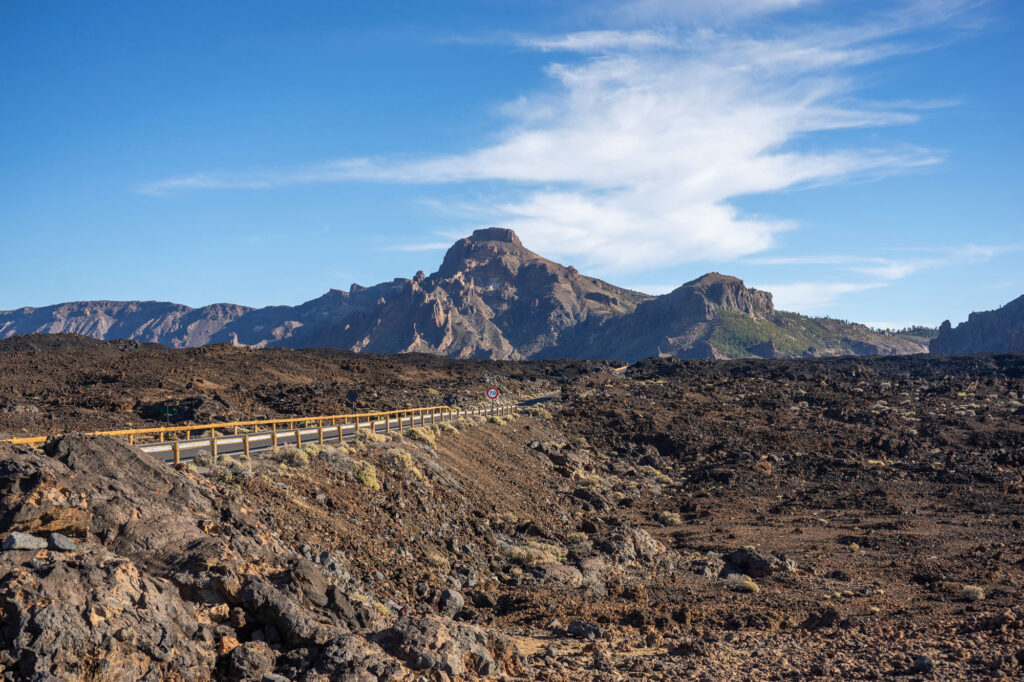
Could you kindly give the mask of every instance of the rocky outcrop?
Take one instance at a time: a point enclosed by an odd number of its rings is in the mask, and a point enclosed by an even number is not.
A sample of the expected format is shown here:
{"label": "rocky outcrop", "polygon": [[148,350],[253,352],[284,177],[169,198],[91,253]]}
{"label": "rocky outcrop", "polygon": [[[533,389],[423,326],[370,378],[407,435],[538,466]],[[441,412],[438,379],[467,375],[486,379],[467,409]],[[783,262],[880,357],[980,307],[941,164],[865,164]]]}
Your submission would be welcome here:
{"label": "rocky outcrop", "polygon": [[70,332],[102,339],[128,338],[179,347],[224,343],[257,347],[327,347],[379,353],[427,352],[457,358],[524,359],[553,358],[595,358],[633,361],[652,356],[691,358],[761,357],[912,353],[927,350],[919,340],[877,333],[860,326],[775,311],[770,293],[749,288],[736,278],[711,272],[659,298],[620,288],[549,260],[527,249],[512,230],[493,227],[478,230],[455,243],[447,252],[437,272],[428,276],[419,271],[412,279],[401,278],[369,287],[352,285],[348,291],[334,290],[300,305],[254,309],[224,304],[195,309],[170,303],[138,302],[80,302],[42,308],[0,312],[0,338],[17,334]]}
{"label": "rocky outcrop", "polygon": [[967,321],[959,324],[954,329],[948,319],[940,326],[938,336],[930,342],[930,352],[938,354],[957,354],[987,352],[1024,352],[1024,296],[1021,296],[997,310],[971,313]]}
{"label": "rocky outcrop", "polygon": [[140,680],[277,679],[328,680],[412,679],[415,671],[463,680],[521,671],[522,657],[503,635],[450,619],[452,613],[409,615],[398,618],[353,589],[334,558],[311,561],[287,546],[250,511],[231,501],[210,480],[177,471],[113,439],[75,435],[48,441],[43,451],[0,443],[0,617],[0,673],[5,679]]}

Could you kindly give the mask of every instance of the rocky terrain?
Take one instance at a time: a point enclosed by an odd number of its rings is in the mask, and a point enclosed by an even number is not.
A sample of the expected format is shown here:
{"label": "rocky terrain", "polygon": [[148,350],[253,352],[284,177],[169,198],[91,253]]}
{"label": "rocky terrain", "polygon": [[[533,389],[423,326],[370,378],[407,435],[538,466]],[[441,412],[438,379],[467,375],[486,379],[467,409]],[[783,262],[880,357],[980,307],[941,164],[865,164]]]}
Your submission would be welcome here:
{"label": "rocky terrain", "polygon": [[257,680],[494,679],[1013,679],[1024,675],[1024,538],[1020,513],[1024,498],[1024,355],[715,361],[647,360],[620,374],[604,363],[455,361],[420,354],[391,359],[341,352],[217,347],[178,351],[151,345],[41,335],[1,343],[0,430],[13,434],[84,429],[89,420],[151,424],[163,418],[144,407],[157,399],[201,406],[188,418],[218,417],[217,408],[299,414],[348,405],[347,391],[357,386],[360,406],[373,386],[381,403],[430,404],[441,394],[468,401],[492,381],[512,396],[561,391],[512,420],[478,421],[337,447],[286,448],[250,459],[200,460],[177,470],[155,462],[115,439],[71,435],[52,439],[40,450],[0,443],[0,622],[0,669],[7,679],[252,679]]}
{"label": "rocky terrain", "polygon": [[957,354],[991,352],[1004,353],[1015,353],[1024,352],[1024,295],[996,310],[971,313],[967,321],[959,324],[954,329],[948,320],[940,326],[938,336],[930,342],[930,352],[938,354]]}
{"label": "rocky terrain", "polygon": [[711,273],[658,297],[622,289],[546,259],[525,248],[512,230],[486,227],[453,244],[437,272],[365,287],[354,285],[347,291],[334,290],[300,305],[256,309],[230,304],[217,304],[195,309],[173,303],[92,301],[0,312],[0,338],[36,333],[75,333],[101,339],[127,339],[159,343],[176,348],[222,343],[255,347],[326,347],[377,353],[424,352],[458,358],[522,359],[595,358],[633,362],[653,355],[685,358],[786,357],[926,353],[926,341],[914,335],[880,333],[857,324],[776,311],[769,293],[746,288],[739,279]]}

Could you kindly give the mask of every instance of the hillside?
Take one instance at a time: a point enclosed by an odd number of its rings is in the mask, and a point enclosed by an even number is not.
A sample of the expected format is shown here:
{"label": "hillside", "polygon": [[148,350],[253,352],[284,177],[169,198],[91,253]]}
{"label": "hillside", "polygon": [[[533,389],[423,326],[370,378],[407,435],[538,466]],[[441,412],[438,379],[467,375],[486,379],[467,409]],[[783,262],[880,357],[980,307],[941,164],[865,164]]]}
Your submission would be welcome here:
{"label": "hillside", "polygon": [[937,336],[930,344],[930,352],[940,354],[960,354],[986,352],[1024,352],[1024,296],[1020,296],[997,310],[971,313],[967,321],[959,324],[954,329],[948,320],[941,325]]}
{"label": "hillside", "polygon": [[429,276],[420,271],[411,279],[399,278],[369,287],[352,285],[348,291],[334,290],[298,306],[275,306],[257,309],[221,303],[194,309],[171,303],[145,302],[81,302],[0,312],[0,338],[33,333],[76,333],[99,339],[132,339],[180,348],[222,343],[255,347],[324,347],[385,354],[423,352],[456,358],[523,359],[554,358],[596,358],[633,361],[652,356],[691,358],[779,357],[917,353],[927,351],[922,339],[873,331],[861,325],[776,311],[769,293],[747,288],[737,278],[710,273],[658,298],[621,288],[549,260],[525,248],[512,230],[486,227],[455,243],[447,252],[439,269]]}

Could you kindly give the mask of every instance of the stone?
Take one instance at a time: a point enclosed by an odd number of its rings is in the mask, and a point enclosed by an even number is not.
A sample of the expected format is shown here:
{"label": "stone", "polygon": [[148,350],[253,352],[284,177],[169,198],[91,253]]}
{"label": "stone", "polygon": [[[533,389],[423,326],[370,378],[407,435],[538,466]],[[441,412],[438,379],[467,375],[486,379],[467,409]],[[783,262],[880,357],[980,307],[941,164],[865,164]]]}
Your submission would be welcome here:
{"label": "stone", "polygon": [[599,626],[582,620],[575,620],[569,624],[566,630],[569,635],[593,640],[601,637],[602,632]]}
{"label": "stone", "polygon": [[439,598],[438,605],[440,612],[449,616],[453,615],[462,609],[466,603],[464,597],[459,591],[452,589],[446,589],[441,594]]}
{"label": "stone", "polygon": [[911,668],[912,671],[918,673],[929,673],[933,671],[935,667],[934,659],[927,655],[923,655],[915,659],[915,660]]}
{"label": "stone", "polygon": [[41,550],[47,548],[47,541],[36,536],[25,533],[17,532],[11,532],[4,541],[1,548],[6,551],[31,550]]}
{"label": "stone", "polygon": [[504,667],[510,672],[517,672],[523,664],[523,658],[513,644],[501,635],[491,632],[486,632],[474,626],[437,617],[420,618],[402,617],[390,628],[371,637],[384,651],[401,660],[412,670],[434,670],[456,678],[488,677],[496,674]]}
{"label": "stone", "polygon": [[50,534],[48,544],[49,549],[62,552],[74,552],[77,548],[76,543],[70,538],[60,533],[54,532]]}
{"label": "stone", "polygon": [[264,679],[265,675],[273,672],[276,661],[276,654],[266,642],[250,641],[233,648],[228,655],[228,675],[234,679],[245,680]]}

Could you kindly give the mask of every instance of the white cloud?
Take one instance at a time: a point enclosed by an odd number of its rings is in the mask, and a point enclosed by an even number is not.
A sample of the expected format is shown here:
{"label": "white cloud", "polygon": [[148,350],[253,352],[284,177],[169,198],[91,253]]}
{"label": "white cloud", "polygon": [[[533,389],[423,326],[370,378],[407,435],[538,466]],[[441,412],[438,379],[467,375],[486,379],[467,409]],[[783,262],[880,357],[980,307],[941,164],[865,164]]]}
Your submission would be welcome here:
{"label": "white cloud", "polygon": [[827,310],[841,297],[847,294],[888,286],[883,282],[834,282],[807,281],[770,285],[755,285],[755,288],[771,292],[776,309],[808,313],[821,312]]}
{"label": "white cloud", "polygon": [[549,37],[528,36],[517,38],[516,43],[522,46],[546,51],[602,52],[619,49],[642,49],[674,46],[676,41],[669,35],[647,30],[636,31],[597,30],[576,32],[564,35]]}
{"label": "white cloud", "polygon": [[[777,234],[794,226],[785,220],[743,215],[729,202],[738,196],[834,182],[857,175],[899,171],[939,162],[943,156],[933,151],[907,147],[828,149],[812,134],[835,130],[910,124],[921,115],[916,107],[856,102],[853,68],[910,49],[899,41],[915,28],[942,20],[964,1],[944,0],[932,14],[917,7],[856,27],[819,27],[805,34],[757,38],[700,27],[678,35],[676,49],[638,50],[668,46],[668,33],[642,31],[585,31],[554,38],[521,39],[519,43],[543,50],[598,51],[598,56],[549,64],[546,71],[554,86],[548,91],[522,95],[503,109],[512,119],[496,143],[465,152],[410,161],[346,159],[299,168],[237,174],[202,173],[150,183],[139,191],[159,195],[193,188],[259,188],[320,182],[362,180],[425,184],[502,181],[505,194],[476,207],[477,222],[516,228],[528,245],[549,255],[606,271],[634,271],[704,259],[726,260],[761,252],[773,246]],[[738,14],[776,10],[803,4],[798,0],[748,0],[729,4]],[[877,276],[893,278],[914,266],[867,262]],[[652,11],[664,11],[668,2],[646,2]]]}

